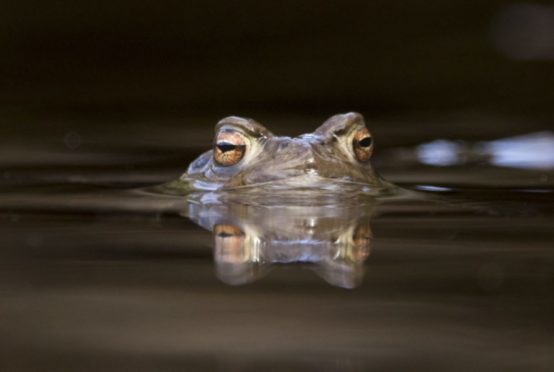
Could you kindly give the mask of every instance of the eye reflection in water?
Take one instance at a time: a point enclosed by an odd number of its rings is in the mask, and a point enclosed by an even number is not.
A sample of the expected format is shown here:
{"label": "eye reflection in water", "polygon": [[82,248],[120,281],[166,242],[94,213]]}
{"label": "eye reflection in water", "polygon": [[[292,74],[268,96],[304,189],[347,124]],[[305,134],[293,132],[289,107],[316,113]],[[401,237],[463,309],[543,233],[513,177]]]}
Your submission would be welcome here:
{"label": "eye reflection in water", "polygon": [[243,285],[260,279],[274,267],[280,265],[301,265],[312,269],[323,279],[331,285],[344,288],[354,288],[361,283],[365,269],[365,262],[371,253],[372,234],[369,222],[374,204],[366,202],[356,206],[256,206],[233,203],[210,205],[190,205],[188,216],[201,226],[213,232],[214,238],[214,261],[216,273],[220,280],[230,285]]}

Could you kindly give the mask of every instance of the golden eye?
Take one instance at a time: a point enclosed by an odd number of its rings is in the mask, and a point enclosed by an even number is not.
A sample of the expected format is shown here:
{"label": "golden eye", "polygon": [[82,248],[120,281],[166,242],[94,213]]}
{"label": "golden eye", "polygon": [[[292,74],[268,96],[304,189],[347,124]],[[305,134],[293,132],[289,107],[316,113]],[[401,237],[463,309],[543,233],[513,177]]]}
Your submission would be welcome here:
{"label": "golden eye", "polygon": [[356,159],[361,162],[365,162],[369,161],[373,151],[373,143],[371,135],[366,127],[357,131],[354,135],[352,142],[353,149]]}
{"label": "golden eye", "polygon": [[352,239],[352,259],[359,262],[364,261],[369,256],[370,252],[370,246],[372,237],[372,233],[369,225],[361,225],[356,228],[353,234]]}
{"label": "golden eye", "polygon": [[224,262],[237,263],[246,261],[247,254],[244,250],[244,246],[245,234],[236,226],[225,224],[219,224],[214,226],[215,242],[215,248],[216,259],[220,262]]}
{"label": "golden eye", "polygon": [[231,166],[237,164],[244,156],[246,149],[246,141],[242,134],[232,131],[222,131],[217,136],[214,146],[213,155],[214,153],[214,159],[216,163],[222,166]]}

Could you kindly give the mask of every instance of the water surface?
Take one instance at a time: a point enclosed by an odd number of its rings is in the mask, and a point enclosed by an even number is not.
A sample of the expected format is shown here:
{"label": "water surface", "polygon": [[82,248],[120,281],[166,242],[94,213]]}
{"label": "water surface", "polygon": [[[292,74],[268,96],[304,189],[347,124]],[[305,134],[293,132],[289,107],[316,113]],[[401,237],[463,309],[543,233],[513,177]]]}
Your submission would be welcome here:
{"label": "water surface", "polygon": [[[209,143],[209,134],[196,133],[187,142],[175,143],[175,133],[161,130],[148,138],[147,127],[138,135],[96,137],[86,127],[62,133],[59,142],[15,141],[4,153],[0,201],[0,228],[2,239],[0,254],[0,327],[2,355],[0,365],[5,371],[50,370],[269,370],[345,370],[349,371],[407,369],[436,370],[453,369],[552,370],[554,342],[552,315],[554,311],[554,229],[554,177],[551,169],[501,167],[481,159],[438,167],[427,165],[410,155],[431,138],[410,137],[410,143],[388,139],[375,160],[376,167],[386,178],[413,192],[396,197],[323,207],[289,209],[237,204],[204,207],[179,197],[148,193],[146,188],[176,178],[200,149],[198,138]],[[236,243],[246,235],[269,243],[255,253],[255,244]]]}

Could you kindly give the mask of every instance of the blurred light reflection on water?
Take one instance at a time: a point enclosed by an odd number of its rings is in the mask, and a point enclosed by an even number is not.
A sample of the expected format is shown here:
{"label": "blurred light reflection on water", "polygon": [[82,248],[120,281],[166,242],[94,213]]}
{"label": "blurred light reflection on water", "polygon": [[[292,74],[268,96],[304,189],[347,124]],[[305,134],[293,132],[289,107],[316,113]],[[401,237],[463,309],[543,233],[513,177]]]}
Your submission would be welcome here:
{"label": "blurred light reflection on water", "polygon": [[516,168],[549,170],[554,169],[554,132],[540,132],[520,136],[473,144],[468,144],[461,141],[437,140],[419,145],[417,149],[417,155],[421,163],[437,166],[461,165],[478,160],[498,166]]}

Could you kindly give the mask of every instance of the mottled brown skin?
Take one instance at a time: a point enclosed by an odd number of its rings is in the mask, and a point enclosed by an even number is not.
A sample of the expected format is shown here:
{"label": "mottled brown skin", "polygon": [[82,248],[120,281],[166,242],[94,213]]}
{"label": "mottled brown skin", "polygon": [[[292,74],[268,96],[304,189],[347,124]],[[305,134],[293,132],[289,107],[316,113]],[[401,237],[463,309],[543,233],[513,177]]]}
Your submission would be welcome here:
{"label": "mottled brown skin", "polygon": [[190,164],[189,168],[180,180],[191,185],[194,190],[234,190],[254,187],[272,190],[322,189],[329,190],[339,190],[353,186],[374,190],[383,187],[384,183],[375,173],[369,161],[373,151],[373,141],[362,116],[357,113],[346,113],[331,117],[312,133],[294,137],[276,136],[255,120],[231,116],[223,119],[216,125],[216,135],[213,149],[206,152]]}

